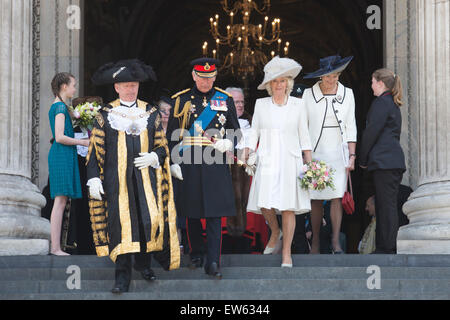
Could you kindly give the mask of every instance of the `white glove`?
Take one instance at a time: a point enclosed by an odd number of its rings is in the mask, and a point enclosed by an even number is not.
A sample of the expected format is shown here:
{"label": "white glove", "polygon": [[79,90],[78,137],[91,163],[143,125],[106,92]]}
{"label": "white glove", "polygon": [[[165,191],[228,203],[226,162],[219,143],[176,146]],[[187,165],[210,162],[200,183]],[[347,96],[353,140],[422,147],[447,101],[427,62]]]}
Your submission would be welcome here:
{"label": "white glove", "polygon": [[184,180],[183,179],[181,168],[179,165],[180,164],[174,164],[170,166],[171,175],[174,177],[180,180]]}
{"label": "white glove", "polygon": [[257,158],[256,152],[252,151],[251,151],[249,156],[247,160],[247,165],[252,166],[254,166],[256,164]]}
{"label": "white glove", "polygon": [[89,188],[89,193],[91,197],[97,200],[102,200],[101,194],[104,194],[104,192],[100,178],[92,178],[88,180],[87,185]]}
{"label": "white glove", "polygon": [[247,166],[245,168],[245,173],[246,171],[247,175],[252,176],[254,176],[254,172],[253,167]]}
{"label": "white glove", "polygon": [[228,139],[220,139],[215,142],[213,146],[214,148],[223,153],[227,151],[229,151],[233,150],[233,142]]}
{"label": "white glove", "polygon": [[158,155],[154,152],[150,152],[152,153],[139,153],[140,157],[135,158],[135,159],[134,163],[137,168],[141,170],[150,166],[155,169],[159,168],[160,164],[159,163],[159,159]]}

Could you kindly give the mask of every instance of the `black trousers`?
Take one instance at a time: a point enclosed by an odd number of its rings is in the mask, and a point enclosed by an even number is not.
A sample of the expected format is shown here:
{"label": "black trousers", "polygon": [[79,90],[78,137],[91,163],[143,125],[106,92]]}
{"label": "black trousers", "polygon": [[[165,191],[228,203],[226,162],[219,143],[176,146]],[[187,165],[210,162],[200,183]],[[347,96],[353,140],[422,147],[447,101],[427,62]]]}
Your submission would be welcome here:
{"label": "black trousers", "polygon": [[308,243],[306,236],[305,219],[305,214],[299,214],[295,216],[296,222],[296,224],[293,239],[292,252],[296,254],[306,254],[310,251]]}
{"label": "black trousers", "polygon": [[140,249],[141,249],[139,253],[130,253],[126,254],[118,255],[116,259],[116,264],[115,273],[116,285],[129,287],[128,286],[131,280],[132,268],[132,258],[134,255],[134,269],[138,271],[142,271],[145,269],[150,268],[151,264],[151,253],[146,253],[147,244],[146,242],[141,213],[142,212],[139,207],[139,202],[138,200],[136,180],[133,175],[133,184],[134,190],[138,220],[139,230]]}
{"label": "black trousers", "polygon": [[206,246],[203,237],[203,229],[200,219],[191,218],[187,218],[186,225],[186,230],[188,235],[188,239],[191,259],[196,258],[203,258],[204,254],[207,253],[207,258],[205,267],[209,267],[210,263],[216,262],[220,267],[221,244],[222,240],[221,225],[221,216],[216,218],[206,218]]}
{"label": "black trousers", "polygon": [[397,207],[397,202],[399,187],[402,179],[403,171],[396,169],[390,170],[373,170],[373,178],[375,189],[375,200],[376,222],[376,253],[396,254],[396,242],[399,225]]}

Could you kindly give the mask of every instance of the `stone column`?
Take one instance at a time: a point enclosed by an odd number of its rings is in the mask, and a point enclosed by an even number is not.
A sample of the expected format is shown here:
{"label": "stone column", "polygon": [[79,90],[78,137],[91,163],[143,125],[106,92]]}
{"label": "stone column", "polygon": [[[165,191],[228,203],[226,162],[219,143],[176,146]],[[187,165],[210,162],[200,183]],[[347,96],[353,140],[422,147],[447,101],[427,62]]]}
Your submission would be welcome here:
{"label": "stone column", "polygon": [[31,129],[32,113],[31,109],[32,101],[31,97],[32,93],[31,73],[32,65],[32,0],[0,0],[0,105],[0,255],[24,255],[47,254],[49,250],[50,226],[49,221],[40,217],[40,210],[45,204],[45,199],[40,193],[37,187],[31,183]]}
{"label": "stone column", "polygon": [[398,253],[409,254],[419,253],[428,254],[450,254],[450,1],[434,0],[417,0],[411,2],[415,8],[415,25],[417,45],[415,49],[417,53],[417,87],[418,105],[417,112],[411,115],[417,119],[418,141],[418,156],[415,160],[418,168],[418,188],[413,192],[403,208],[411,223],[399,229],[397,241]]}
{"label": "stone column", "polygon": [[[44,0],[39,2],[39,18],[40,22],[39,45],[39,57],[40,73],[36,79],[39,83],[39,98],[40,106],[37,116],[39,116],[39,127],[37,133],[39,137],[38,155],[35,155],[37,163],[34,163],[38,172],[38,176],[34,181],[41,191],[47,185],[49,172],[47,157],[51,146],[50,141],[52,137],[48,116],[48,112],[54,100],[50,85],[52,79],[55,74],[59,72],[69,72],[74,75],[78,82],[78,91],[75,97],[79,96],[83,96],[83,87],[84,81],[80,72],[81,48],[81,43],[80,41],[83,30],[82,17],[82,1],[78,0]],[[79,13],[81,22],[79,29],[75,26],[70,26],[72,19],[79,19],[75,16]],[[79,12],[70,10],[69,7],[76,7],[81,8]]]}

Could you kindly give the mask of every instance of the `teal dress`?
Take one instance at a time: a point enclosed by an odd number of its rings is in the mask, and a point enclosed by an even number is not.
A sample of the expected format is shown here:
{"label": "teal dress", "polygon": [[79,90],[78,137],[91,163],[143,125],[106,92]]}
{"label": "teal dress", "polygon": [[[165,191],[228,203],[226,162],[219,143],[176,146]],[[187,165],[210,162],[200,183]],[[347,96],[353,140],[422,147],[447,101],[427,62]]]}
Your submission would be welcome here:
{"label": "teal dress", "polygon": [[[57,196],[66,196],[73,199],[82,198],[79,169],[78,164],[77,150],[75,145],[64,145],[54,141],[49,152],[48,158],[50,187],[50,195],[53,200]],[[57,114],[63,113],[65,116],[64,135],[69,137],[74,138],[74,132],[71,121],[70,115],[64,103],[60,102],[56,102],[51,107],[49,111],[49,119],[53,137],[55,137],[55,118]]]}

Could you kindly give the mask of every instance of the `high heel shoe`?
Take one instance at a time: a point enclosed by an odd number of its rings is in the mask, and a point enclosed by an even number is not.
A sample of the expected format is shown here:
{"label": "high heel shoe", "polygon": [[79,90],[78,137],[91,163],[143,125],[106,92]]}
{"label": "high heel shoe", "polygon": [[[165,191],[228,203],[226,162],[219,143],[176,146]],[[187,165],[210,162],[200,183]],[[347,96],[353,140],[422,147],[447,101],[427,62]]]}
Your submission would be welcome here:
{"label": "high heel shoe", "polygon": [[293,266],[293,264],[289,264],[283,263],[281,265],[282,268],[292,268]]}
{"label": "high heel shoe", "polygon": [[266,246],[265,250],[264,250],[263,254],[276,254],[281,248],[281,244],[282,232],[281,230],[278,238],[277,243],[273,248]]}

